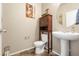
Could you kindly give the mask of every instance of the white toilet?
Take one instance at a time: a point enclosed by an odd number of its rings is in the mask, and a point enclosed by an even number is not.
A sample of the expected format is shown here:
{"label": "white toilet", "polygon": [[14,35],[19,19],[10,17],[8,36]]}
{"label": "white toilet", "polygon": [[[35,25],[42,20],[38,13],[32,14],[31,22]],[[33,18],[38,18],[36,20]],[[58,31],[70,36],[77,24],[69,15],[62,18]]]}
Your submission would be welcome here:
{"label": "white toilet", "polygon": [[46,43],[47,43],[48,35],[47,33],[42,33],[41,35],[41,39],[43,40],[34,42],[35,48],[35,52],[36,54],[40,54],[44,52],[44,48]]}

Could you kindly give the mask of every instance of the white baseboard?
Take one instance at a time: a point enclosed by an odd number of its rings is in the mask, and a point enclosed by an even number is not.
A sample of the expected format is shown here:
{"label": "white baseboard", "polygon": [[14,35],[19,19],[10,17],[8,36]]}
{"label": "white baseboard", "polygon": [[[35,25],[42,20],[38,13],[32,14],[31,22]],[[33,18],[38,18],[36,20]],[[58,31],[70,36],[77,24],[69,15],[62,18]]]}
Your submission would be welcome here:
{"label": "white baseboard", "polygon": [[[22,52],[35,48],[33,47],[25,49],[12,53],[8,55],[10,56],[21,53]],[[55,51],[51,51],[54,53],[58,55],[59,56],[60,56],[62,55],[58,53]]]}
{"label": "white baseboard", "polygon": [[25,49],[12,53],[8,55],[10,56],[21,53],[22,52],[35,48],[33,47]]}
{"label": "white baseboard", "polygon": [[61,56],[62,55],[56,52],[57,51],[52,51],[53,53],[59,55],[57,56]]}

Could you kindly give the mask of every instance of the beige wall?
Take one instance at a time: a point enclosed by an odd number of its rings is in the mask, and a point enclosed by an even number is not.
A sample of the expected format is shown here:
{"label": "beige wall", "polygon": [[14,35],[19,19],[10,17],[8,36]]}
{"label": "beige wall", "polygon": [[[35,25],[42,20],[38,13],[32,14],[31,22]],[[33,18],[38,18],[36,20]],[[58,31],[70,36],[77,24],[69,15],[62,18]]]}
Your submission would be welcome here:
{"label": "beige wall", "polygon": [[[41,13],[41,4],[32,4],[34,5],[35,13],[35,18],[27,18],[25,15],[25,11],[26,13],[25,8],[25,4],[21,3],[7,3],[5,4],[6,3],[2,4],[2,10],[3,8],[2,16],[3,26],[7,31],[7,33],[3,35],[3,48],[6,46],[10,46],[10,53],[16,52],[21,50],[30,48],[34,46],[34,41],[38,40],[39,38],[39,27],[38,24],[39,26],[38,19],[40,17]],[[25,38],[26,36],[26,40]]]}
{"label": "beige wall", "polygon": [[[71,10],[76,9],[78,9],[79,8],[79,4],[75,3],[76,4],[60,4],[62,5],[58,4],[60,5],[56,4],[55,5],[53,4],[44,4],[43,8],[45,8],[43,10],[47,8],[51,9],[50,10],[50,12],[49,13],[53,15],[54,15],[53,20],[53,31],[72,31],[72,27],[74,27],[75,31],[75,32],[79,32],[79,25],[74,25],[70,27],[66,28],[65,25],[65,19],[63,17],[63,25],[59,24],[58,21],[57,15],[60,13],[64,13]],[[79,50],[78,52],[79,48],[79,40],[75,41],[70,41],[71,43],[71,47],[70,45],[71,49],[71,55],[75,55],[73,56],[77,55],[76,56],[78,55],[79,57]],[[60,54],[60,41],[54,38],[53,39],[53,50]],[[55,16],[55,14],[56,14],[56,15]]]}

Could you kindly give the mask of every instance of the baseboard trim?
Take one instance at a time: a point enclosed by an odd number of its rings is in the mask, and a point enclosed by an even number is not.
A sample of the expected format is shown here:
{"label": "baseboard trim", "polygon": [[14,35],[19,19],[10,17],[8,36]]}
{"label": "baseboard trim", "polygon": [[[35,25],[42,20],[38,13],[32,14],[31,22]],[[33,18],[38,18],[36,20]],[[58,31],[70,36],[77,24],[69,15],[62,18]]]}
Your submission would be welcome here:
{"label": "baseboard trim", "polygon": [[[35,48],[36,47],[31,47],[29,48],[25,49],[12,53],[8,55],[10,56],[21,53],[22,52]],[[58,55],[59,56],[60,56],[62,55],[58,53],[55,51],[51,51],[54,53]]]}
{"label": "baseboard trim", "polygon": [[54,53],[58,55],[59,56],[60,56],[62,55],[58,53],[55,51],[51,51]]}
{"label": "baseboard trim", "polygon": [[33,47],[25,49],[12,53],[8,55],[10,56],[21,53],[22,52],[35,48]]}

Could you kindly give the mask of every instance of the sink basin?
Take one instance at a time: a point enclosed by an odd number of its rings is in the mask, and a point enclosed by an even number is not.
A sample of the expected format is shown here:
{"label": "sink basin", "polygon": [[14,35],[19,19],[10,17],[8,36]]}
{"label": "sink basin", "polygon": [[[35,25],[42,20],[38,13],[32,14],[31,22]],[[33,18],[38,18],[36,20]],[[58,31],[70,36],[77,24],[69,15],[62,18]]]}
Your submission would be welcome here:
{"label": "sink basin", "polygon": [[69,40],[79,40],[79,33],[69,32],[53,32],[53,37],[54,37],[61,40],[61,56],[69,56]]}
{"label": "sink basin", "polygon": [[78,40],[79,38],[79,33],[69,32],[53,32],[53,36],[59,39],[70,40]]}

